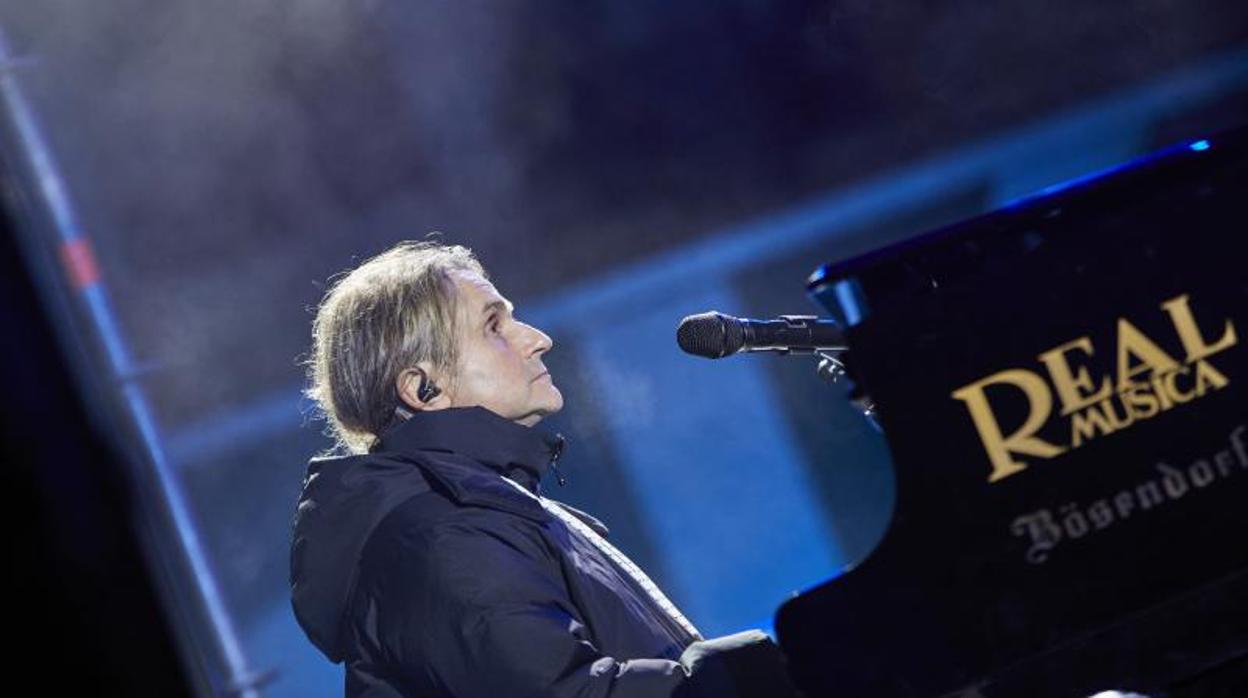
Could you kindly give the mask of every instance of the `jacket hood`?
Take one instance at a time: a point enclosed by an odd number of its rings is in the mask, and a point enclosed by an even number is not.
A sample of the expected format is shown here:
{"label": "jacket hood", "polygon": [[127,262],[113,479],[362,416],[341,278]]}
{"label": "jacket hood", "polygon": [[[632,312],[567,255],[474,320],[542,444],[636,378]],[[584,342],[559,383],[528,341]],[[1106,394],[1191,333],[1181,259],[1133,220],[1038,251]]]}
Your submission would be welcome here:
{"label": "jacket hood", "polygon": [[420,413],[389,429],[370,454],[316,457],[310,460],[292,523],[290,582],[294,615],[314,645],[334,663],[344,661],[346,647],[344,630],[358,572],[358,562],[372,532],[390,511],[410,498],[431,490],[430,479],[437,480],[458,503],[495,508],[543,522],[549,516],[539,504],[489,472],[503,473],[536,494],[548,466],[562,453],[563,438],[533,427],[524,427],[477,406]]}
{"label": "jacket hood", "polygon": [[333,663],[343,661],[342,627],[357,575],[357,562],[370,535],[387,513],[407,499],[430,489],[420,470],[408,461],[371,455],[314,458],[310,461],[292,526],[293,532],[290,556],[290,585],[295,616],[309,638]]}

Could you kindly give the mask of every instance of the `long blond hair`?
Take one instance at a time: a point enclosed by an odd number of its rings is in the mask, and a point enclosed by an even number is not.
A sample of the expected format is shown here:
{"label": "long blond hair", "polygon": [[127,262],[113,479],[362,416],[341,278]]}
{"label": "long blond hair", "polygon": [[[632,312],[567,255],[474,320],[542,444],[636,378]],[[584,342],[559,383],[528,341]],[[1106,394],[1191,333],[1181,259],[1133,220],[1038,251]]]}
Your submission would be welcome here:
{"label": "long blond hair", "polygon": [[327,433],[336,440],[336,450],[354,453],[367,452],[390,423],[399,404],[396,381],[402,371],[426,360],[446,376],[458,375],[459,353],[457,339],[458,295],[451,272],[473,272],[489,278],[470,248],[427,241],[405,241],[337,276],[318,306],[312,329],[312,351],[307,362],[309,385],[305,392],[328,422]]}

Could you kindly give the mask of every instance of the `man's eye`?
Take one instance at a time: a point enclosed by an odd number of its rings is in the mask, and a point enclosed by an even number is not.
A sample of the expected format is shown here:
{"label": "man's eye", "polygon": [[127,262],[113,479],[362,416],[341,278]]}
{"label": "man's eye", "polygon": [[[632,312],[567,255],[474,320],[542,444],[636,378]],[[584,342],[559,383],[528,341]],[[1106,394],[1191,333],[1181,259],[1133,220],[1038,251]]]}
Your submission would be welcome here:
{"label": "man's eye", "polygon": [[499,332],[499,320],[495,317],[490,320],[488,327],[489,330],[493,332]]}

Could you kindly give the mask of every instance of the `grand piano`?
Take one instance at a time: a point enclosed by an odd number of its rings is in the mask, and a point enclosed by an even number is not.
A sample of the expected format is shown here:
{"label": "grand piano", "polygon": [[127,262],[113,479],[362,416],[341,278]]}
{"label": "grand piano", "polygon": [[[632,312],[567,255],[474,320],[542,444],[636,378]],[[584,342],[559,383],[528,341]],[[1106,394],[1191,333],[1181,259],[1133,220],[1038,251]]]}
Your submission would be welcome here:
{"label": "grand piano", "polygon": [[874,551],[852,568],[787,600],[776,612],[776,634],[795,682],[808,696],[889,697],[1083,697],[1111,689],[1172,698],[1248,695],[1248,132],[1240,130],[1195,141],[859,258],[822,267],[809,278],[808,291],[845,330],[853,399],[873,407],[895,467],[896,501],[888,530]]}

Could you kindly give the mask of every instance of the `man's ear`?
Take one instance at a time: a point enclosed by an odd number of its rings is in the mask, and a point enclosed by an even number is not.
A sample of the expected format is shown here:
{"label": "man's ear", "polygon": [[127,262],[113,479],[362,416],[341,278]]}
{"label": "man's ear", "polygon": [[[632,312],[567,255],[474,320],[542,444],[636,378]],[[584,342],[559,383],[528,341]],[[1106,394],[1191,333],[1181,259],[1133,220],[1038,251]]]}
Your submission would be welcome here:
{"label": "man's ear", "polygon": [[399,396],[403,403],[412,409],[421,410],[437,410],[450,406],[450,399],[433,380],[431,376],[432,368],[427,362],[420,362],[416,367],[403,370],[399,375],[396,381],[396,388]]}

